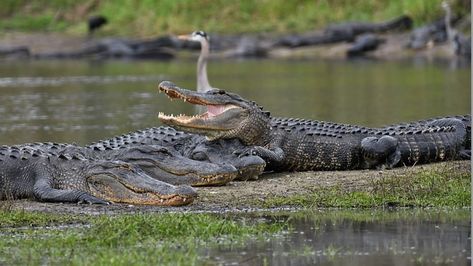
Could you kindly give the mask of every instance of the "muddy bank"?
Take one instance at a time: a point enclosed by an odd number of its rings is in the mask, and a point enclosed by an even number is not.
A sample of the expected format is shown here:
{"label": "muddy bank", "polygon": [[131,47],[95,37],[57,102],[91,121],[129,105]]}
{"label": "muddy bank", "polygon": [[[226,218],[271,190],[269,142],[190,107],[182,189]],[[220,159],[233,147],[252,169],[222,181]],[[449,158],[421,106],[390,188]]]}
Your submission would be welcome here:
{"label": "muddy bank", "polygon": [[[107,53],[115,53],[115,58],[126,57],[126,53],[132,53],[126,49],[125,43],[133,42],[117,39],[108,39],[94,40],[84,37],[72,36],[56,33],[27,33],[11,32],[0,35],[0,48],[4,47],[5,51],[11,53],[2,57],[11,60],[34,58],[87,58],[87,54],[99,59],[106,56],[102,53],[107,49]],[[275,47],[263,50],[250,44],[258,37],[239,38],[234,36],[235,41],[240,39],[234,48],[212,50],[210,57],[214,58],[245,57],[288,58],[300,59],[305,58],[342,59],[347,58],[347,51],[352,47],[354,43],[344,42],[297,47]],[[367,58],[386,60],[395,60],[411,58],[425,58],[454,59],[455,57],[449,45],[444,43],[418,50],[406,49],[405,45],[409,42],[409,33],[386,33],[379,36],[384,42],[375,49],[363,54]],[[194,51],[196,56],[199,52],[198,47],[188,47],[183,49],[167,48],[156,50],[156,57],[149,57],[156,59],[169,59],[175,57],[189,57],[187,50]],[[146,58],[148,51],[143,50],[134,58]],[[107,44],[111,47],[104,48]]]}
{"label": "muddy bank", "polygon": [[2,208],[30,211],[36,211],[56,213],[87,214],[97,215],[104,214],[151,212],[230,212],[249,211],[260,208],[264,202],[273,198],[297,195],[306,195],[318,188],[325,188],[338,186],[349,191],[370,191],[375,181],[395,177],[414,175],[418,173],[431,171],[452,172],[460,174],[470,174],[470,161],[455,161],[380,171],[376,170],[348,171],[293,172],[265,174],[255,181],[233,182],[223,187],[206,187],[198,188],[199,197],[193,204],[183,207],[161,207],[114,204],[109,206],[89,205],[44,203],[28,200],[23,200],[4,202],[0,203]]}
{"label": "muddy bank", "polygon": [[[222,35],[210,33],[209,45],[212,57],[226,58],[231,57],[286,58],[331,58],[335,59],[354,58],[388,59],[425,58],[455,59],[459,58],[468,59],[471,54],[463,54],[455,49],[447,38],[445,22],[443,18],[413,30],[413,23],[411,18],[404,15],[387,21],[370,23],[364,22],[351,22],[329,25],[322,29],[296,34],[289,33],[284,35],[268,33],[252,34],[228,34]],[[0,58],[15,59],[101,59],[117,58],[168,60],[183,55],[182,51],[190,50],[196,53],[200,52],[200,43],[182,40],[176,36],[168,35],[145,39],[111,37],[101,38],[70,36],[53,33],[19,33],[11,32],[0,35]],[[455,48],[472,44],[463,42],[455,42]],[[450,21],[456,24],[461,18],[456,17]]]}

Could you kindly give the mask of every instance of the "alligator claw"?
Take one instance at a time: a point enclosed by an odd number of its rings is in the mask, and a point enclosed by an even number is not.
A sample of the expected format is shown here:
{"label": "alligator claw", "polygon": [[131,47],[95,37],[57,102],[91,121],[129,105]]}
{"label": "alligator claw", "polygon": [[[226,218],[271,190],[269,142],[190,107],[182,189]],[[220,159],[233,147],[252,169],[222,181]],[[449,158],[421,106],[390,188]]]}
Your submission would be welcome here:
{"label": "alligator claw", "polygon": [[467,149],[469,150],[466,149],[459,152],[459,157],[462,159],[466,160],[470,160],[471,158],[471,150]]}
{"label": "alligator claw", "polygon": [[106,205],[110,205],[110,202],[97,198],[93,196],[87,195],[83,195],[85,196],[81,197],[77,203],[78,204],[88,204],[90,205],[95,204]]}
{"label": "alligator claw", "polygon": [[248,156],[257,156],[259,155],[258,151],[254,148],[248,148],[240,152],[235,153],[238,155],[239,159],[240,158]]}

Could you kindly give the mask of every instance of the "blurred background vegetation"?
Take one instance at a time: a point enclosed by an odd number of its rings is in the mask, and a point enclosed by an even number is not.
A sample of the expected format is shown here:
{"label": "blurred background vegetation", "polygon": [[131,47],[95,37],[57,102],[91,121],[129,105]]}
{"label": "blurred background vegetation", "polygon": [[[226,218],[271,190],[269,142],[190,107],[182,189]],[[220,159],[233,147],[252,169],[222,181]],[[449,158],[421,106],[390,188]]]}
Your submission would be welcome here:
{"label": "blurred background vegetation", "polygon": [[[78,1],[74,0],[1,0],[0,5],[0,27],[1,31],[44,31],[63,32],[76,35],[83,34],[87,31],[86,22],[89,16],[100,14],[108,18],[109,24],[102,29],[101,34],[145,37],[169,33],[186,33],[200,28],[213,33],[268,32],[286,33],[284,32],[298,32],[319,29],[330,23],[348,21],[383,21],[404,14],[410,15],[418,26],[441,17],[443,13],[440,7],[441,0],[282,0],[244,0],[238,1],[216,0],[122,0],[107,1],[93,0]],[[470,12],[471,0],[455,0],[450,2],[455,12],[464,15]]]}

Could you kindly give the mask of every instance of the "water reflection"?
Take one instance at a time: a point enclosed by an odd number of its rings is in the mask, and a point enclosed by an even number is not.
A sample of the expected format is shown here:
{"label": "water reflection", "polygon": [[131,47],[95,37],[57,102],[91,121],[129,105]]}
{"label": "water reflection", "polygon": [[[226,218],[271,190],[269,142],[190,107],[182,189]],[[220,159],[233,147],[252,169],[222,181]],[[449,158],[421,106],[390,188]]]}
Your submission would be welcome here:
{"label": "water reflection", "polygon": [[293,230],[290,234],[279,236],[270,236],[264,239],[257,239],[249,241],[243,245],[223,245],[210,249],[202,250],[202,257],[205,262],[212,261],[226,265],[312,265],[316,264],[339,265],[430,265],[434,264],[451,265],[467,265],[470,261],[471,236],[470,221],[470,210],[404,210],[392,212],[388,211],[361,211],[357,210],[349,211],[326,210],[320,211],[301,212],[293,214],[270,214],[267,219],[288,217]]}
{"label": "water reflection", "polygon": [[[448,66],[440,64],[426,64],[421,67],[408,62],[337,61],[229,60],[221,61],[215,60],[209,66],[209,75],[213,86],[233,91],[247,98],[257,101],[276,116],[298,117],[375,126],[441,115],[470,113],[470,68],[451,70]],[[158,111],[173,113],[190,113],[194,111],[190,105],[168,101],[166,97],[155,92],[158,80],[165,79],[171,80],[184,87],[193,88],[195,83],[195,60],[176,60],[169,62],[132,61],[108,61],[99,63],[83,61],[36,61],[0,63],[0,143],[5,144],[39,141],[74,142],[82,144],[145,127],[160,125],[155,117]]]}

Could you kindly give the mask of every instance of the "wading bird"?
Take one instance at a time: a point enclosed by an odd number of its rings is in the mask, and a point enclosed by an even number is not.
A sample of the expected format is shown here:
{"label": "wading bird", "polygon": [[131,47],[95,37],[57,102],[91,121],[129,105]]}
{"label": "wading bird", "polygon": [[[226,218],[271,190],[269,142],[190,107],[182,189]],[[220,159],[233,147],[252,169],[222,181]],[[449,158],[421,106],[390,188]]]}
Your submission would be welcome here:
{"label": "wading bird", "polygon": [[451,23],[451,18],[452,14],[451,9],[447,1],[442,1],[442,7],[445,12],[445,23],[448,41],[451,46],[453,51],[456,55],[461,56],[468,58],[471,58],[471,39],[464,36],[456,30],[452,28]]}
{"label": "wading bird", "polygon": [[200,42],[201,46],[201,52],[198,59],[197,70],[197,92],[205,92],[214,89],[209,83],[207,73],[207,62],[209,54],[209,37],[205,32],[201,31],[196,31],[189,35],[182,35],[178,36],[179,39],[184,40],[191,41]]}

